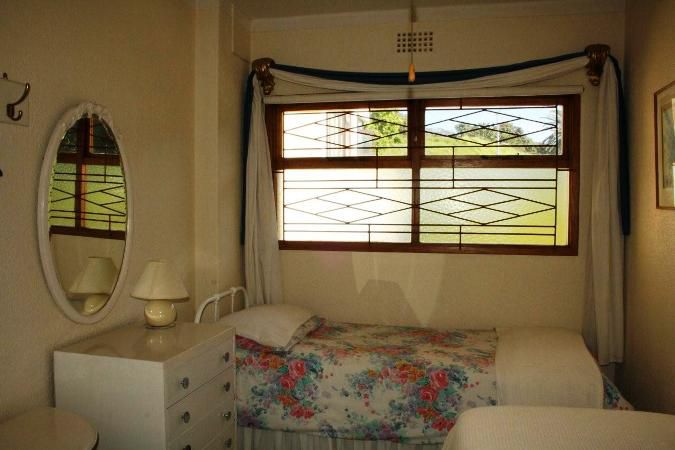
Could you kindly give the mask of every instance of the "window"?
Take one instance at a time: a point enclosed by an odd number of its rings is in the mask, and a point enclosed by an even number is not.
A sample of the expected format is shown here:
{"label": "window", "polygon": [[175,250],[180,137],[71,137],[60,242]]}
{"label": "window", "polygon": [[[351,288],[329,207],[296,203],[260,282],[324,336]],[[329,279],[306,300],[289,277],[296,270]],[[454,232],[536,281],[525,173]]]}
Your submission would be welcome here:
{"label": "window", "polygon": [[281,249],[319,249],[428,252],[511,253],[570,255],[577,253],[579,129],[579,96],[573,95],[505,98],[486,98],[288,105],[267,105],[267,119],[278,207],[280,245]]}
{"label": "window", "polygon": [[67,131],[59,146],[51,180],[49,203],[49,214],[50,234],[77,235],[115,239],[125,239],[126,221],[126,192],[118,145],[106,124],[94,116],[81,118]]}

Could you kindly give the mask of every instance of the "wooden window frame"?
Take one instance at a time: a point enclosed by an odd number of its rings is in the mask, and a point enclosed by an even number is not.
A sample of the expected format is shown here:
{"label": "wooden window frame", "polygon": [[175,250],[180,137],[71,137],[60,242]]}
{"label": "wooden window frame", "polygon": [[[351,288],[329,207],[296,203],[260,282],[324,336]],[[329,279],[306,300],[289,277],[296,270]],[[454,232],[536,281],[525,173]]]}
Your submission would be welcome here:
{"label": "wooden window frame", "polygon": [[[411,243],[311,241],[293,241],[279,240],[279,249],[284,250],[302,250],[431,253],[451,253],[574,256],[578,255],[580,128],[580,95],[568,95],[447,99],[431,99],[392,101],[339,102],[283,105],[279,104],[266,105],[266,120],[273,175],[288,169],[400,168],[409,168],[413,170],[412,197],[412,228]],[[568,224],[568,245],[447,244],[419,243],[419,174],[421,169],[445,167],[476,168],[554,168],[569,171]],[[493,106],[514,106],[563,105],[563,151],[561,155],[522,156],[516,155],[494,156],[467,156],[425,155],[424,111],[426,107],[441,106],[463,106],[468,107]],[[404,106],[408,111],[408,156],[387,156],[283,158],[283,113],[288,111],[368,108],[372,109]],[[274,176],[274,189],[277,196],[277,176]]]}

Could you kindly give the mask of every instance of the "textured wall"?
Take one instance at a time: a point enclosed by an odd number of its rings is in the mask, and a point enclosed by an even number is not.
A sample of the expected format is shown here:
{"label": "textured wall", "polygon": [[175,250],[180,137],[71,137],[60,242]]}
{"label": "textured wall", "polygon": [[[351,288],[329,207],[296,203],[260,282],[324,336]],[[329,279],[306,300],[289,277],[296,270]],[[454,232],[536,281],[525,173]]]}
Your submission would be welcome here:
{"label": "textured wall", "polygon": [[[183,0],[75,0],[64,2],[33,0],[3,0],[0,4],[0,40],[1,70],[8,72],[12,79],[32,82],[29,128],[0,123],[0,166],[6,175],[0,179],[0,332],[0,363],[2,378],[0,385],[0,420],[36,405],[46,405],[52,402],[52,350],[69,342],[142,318],[143,303],[128,296],[147,259],[161,257],[171,259],[183,275],[189,290],[193,292],[193,151],[193,5]],[[66,110],[83,101],[94,101],[108,107],[128,153],[135,205],[134,240],[128,276],[119,300],[109,316],[96,325],[79,325],[69,321],[53,302],[44,280],[39,262],[36,223],[36,203],[39,171],[48,138],[55,123]],[[192,307],[184,304],[179,310],[181,318],[189,318]]]}
{"label": "textured wall", "polygon": [[[242,170],[241,149],[243,100],[246,80],[250,70],[249,53],[249,29],[236,14],[232,17],[230,8],[221,8],[220,17],[221,26],[219,36],[220,57],[218,70],[219,78],[219,125],[218,130],[220,144],[218,166],[218,190],[219,194],[218,211],[219,217],[218,224],[219,230],[217,250],[220,257],[219,266],[220,273],[219,288],[227,288],[244,283],[243,274],[243,254],[240,242],[242,194]],[[236,55],[232,50],[233,48],[240,50]]]}
{"label": "textured wall", "polygon": [[637,407],[649,410],[675,413],[675,281],[675,211],[656,208],[654,112],[653,94],[675,79],[675,0],[629,1],[626,14],[626,56],[627,60],[626,87],[629,104],[628,115],[630,136],[633,232],[627,241],[627,304],[626,319],[627,333],[625,362],[622,380],[624,392]]}
{"label": "textured wall", "polygon": [[[229,3],[218,0],[200,0],[196,2],[195,105],[195,165],[194,169],[195,185],[195,253],[196,275],[195,298],[196,304],[213,294],[243,282],[241,246],[239,242],[241,201],[241,119],[245,82],[249,69],[249,63],[243,58],[248,58],[248,43],[249,31],[237,16],[234,21]],[[233,53],[233,39],[236,47],[243,47],[245,54],[238,56]]]}
{"label": "textured wall", "polygon": [[[551,325],[580,329],[583,307],[583,287],[587,249],[585,228],[588,223],[588,181],[592,143],[596,89],[588,85],[583,74],[563,80],[560,84],[585,85],[582,101],[581,223],[579,257],[559,257],[372,253],[289,251],[282,252],[285,301],[305,305],[330,318],[350,321],[431,325],[441,327],[488,327],[522,325]],[[434,31],[434,52],[415,56],[416,69],[420,71],[490,66],[579,51],[591,43],[607,43],[620,60],[623,55],[623,13],[551,15],[529,15],[520,5],[518,11],[511,8],[509,17],[495,17],[486,10],[475,10],[469,15],[461,8],[454,19],[450,13],[442,21],[422,20],[415,25],[416,31]],[[395,33],[407,30],[406,22],[384,23],[374,14],[364,18],[356,16],[350,20],[336,16],[334,25],[327,19],[315,24],[300,20],[252,22],[252,58],[271,56],[279,63],[329,69],[365,71],[407,71],[408,55],[395,53]]]}

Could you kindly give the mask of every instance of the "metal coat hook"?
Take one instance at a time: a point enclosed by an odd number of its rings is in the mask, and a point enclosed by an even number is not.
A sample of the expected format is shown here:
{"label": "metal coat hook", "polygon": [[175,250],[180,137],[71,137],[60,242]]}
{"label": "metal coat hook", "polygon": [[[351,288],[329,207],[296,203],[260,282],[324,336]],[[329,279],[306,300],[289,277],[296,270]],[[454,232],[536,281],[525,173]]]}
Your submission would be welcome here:
{"label": "metal coat hook", "polygon": [[[15,107],[25,101],[29,94],[31,88],[29,83],[25,83],[23,94],[21,96],[16,102],[7,103],[6,108],[6,113],[9,118],[13,121],[19,121],[23,115],[23,111],[16,111]],[[7,73],[3,73],[2,78],[8,80]]]}

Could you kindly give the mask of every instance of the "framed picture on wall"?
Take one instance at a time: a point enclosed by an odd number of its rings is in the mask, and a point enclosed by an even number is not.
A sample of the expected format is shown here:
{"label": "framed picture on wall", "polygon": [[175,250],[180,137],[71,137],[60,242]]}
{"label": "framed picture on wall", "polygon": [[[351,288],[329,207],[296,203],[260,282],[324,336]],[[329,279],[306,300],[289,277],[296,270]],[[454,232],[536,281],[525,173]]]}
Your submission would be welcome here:
{"label": "framed picture on wall", "polygon": [[656,138],[656,173],[657,195],[657,208],[675,209],[675,87],[675,81],[674,81],[658,91],[654,95]]}

